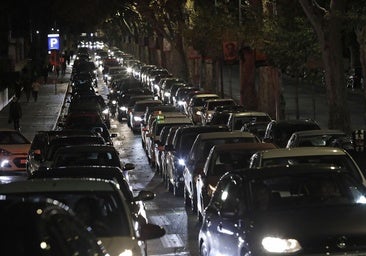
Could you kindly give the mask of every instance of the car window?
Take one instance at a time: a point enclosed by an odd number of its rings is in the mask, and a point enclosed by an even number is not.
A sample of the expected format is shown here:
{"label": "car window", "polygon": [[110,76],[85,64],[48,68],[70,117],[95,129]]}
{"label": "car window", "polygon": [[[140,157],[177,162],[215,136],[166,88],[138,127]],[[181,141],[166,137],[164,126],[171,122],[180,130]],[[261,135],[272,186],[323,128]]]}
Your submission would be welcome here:
{"label": "car window", "polygon": [[288,209],[302,207],[312,207],[322,205],[334,205],[345,204],[350,205],[354,204],[365,203],[365,188],[350,175],[343,172],[338,174],[330,173],[311,173],[291,175],[281,175],[268,178],[251,179],[250,183],[251,197],[251,207],[257,210],[280,209]]}

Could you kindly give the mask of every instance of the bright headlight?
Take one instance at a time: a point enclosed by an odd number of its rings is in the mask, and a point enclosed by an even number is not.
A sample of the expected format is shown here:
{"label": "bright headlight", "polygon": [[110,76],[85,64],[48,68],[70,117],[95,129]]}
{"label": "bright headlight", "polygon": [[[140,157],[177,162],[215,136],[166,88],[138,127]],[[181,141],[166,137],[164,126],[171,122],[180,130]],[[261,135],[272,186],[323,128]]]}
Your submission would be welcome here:
{"label": "bright headlight", "polygon": [[133,256],[133,252],[131,250],[127,249],[125,250],[118,255],[120,256]]}
{"label": "bright headlight", "polygon": [[127,108],[123,106],[121,107],[120,108],[121,111],[126,111],[127,109]]}
{"label": "bright headlight", "polygon": [[183,159],[179,159],[178,162],[179,165],[184,166],[185,164],[185,160]]}
{"label": "bright headlight", "polygon": [[0,167],[3,168],[9,166],[9,162],[10,164],[9,160],[5,159],[6,160],[2,160],[0,163]]}
{"label": "bright headlight", "polygon": [[116,100],[112,100],[112,104],[117,104],[117,101]]}
{"label": "bright headlight", "polygon": [[129,67],[126,69],[128,73],[131,73],[132,71],[132,69],[133,68]]}
{"label": "bright headlight", "polygon": [[301,250],[302,249],[300,244],[299,243],[296,239],[287,239],[275,237],[266,237],[262,239],[262,245],[265,250],[271,253],[293,253]]}
{"label": "bright headlight", "polygon": [[142,121],[142,118],[138,116],[134,116],[134,121],[138,122]]}
{"label": "bright headlight", "polygon": [[104,114],[108,114],[109,113],[109,109],[105,109],[101,112]]}

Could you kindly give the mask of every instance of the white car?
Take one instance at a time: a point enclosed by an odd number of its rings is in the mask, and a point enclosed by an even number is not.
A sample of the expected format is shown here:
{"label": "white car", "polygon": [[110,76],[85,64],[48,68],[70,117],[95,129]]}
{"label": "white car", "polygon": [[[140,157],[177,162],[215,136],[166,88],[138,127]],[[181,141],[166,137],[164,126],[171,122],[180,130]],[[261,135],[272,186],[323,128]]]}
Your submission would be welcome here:
{"label": "white car", "polygon": [[348,170],[353,174],[366,185],[366,180],[360,168],[350,154],[345,150],[340,148],[332,147],[297,147],[293,148],[282,148],[260,151],[252,155],[249,166],[251,168],[256,167],[260,167],[282,165],[314,164],[320,165],[323,164],[332,164],[336,166],[339,166]]}
{"label": "white car", "polygon": [[[164,229],[154,224],[144,224],[140,226],[133,219],[125,198],[114,181],[97,179],[57,178],[59,179],[38,179],[21,181],[0,185],[0,196],[8,198],[41,198],[39,199],[48,198],[55,199],[68,205],[84,223],[87,226],[93,230],[97,238],[101,240],[107,251],[111,255],[119,256],[122,255],[146,255],[146,244],[145,240],[159,238],[165,234]],[[88,208],[92,208],[92,217],[87,214]]]}

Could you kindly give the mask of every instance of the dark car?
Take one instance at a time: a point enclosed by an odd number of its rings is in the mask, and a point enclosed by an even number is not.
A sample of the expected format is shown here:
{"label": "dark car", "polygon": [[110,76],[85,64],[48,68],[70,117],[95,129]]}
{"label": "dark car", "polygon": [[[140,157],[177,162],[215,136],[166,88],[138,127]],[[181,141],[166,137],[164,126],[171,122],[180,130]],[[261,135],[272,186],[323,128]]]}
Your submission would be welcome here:
{"label": "dark car", "polygon": [[183,194],[184,181],[183,176],[183,172],[185,164],[185,161],[197,135],[203,133],[224,131],[228,131],[228,128],[224,126],[209,126],[191,125],[189,126],[185,126],[179,127],[175,133],[171,144],[165,146],[166,153],[165,160],[163,171],[162,175],[164,176],[169,186],[169,190],[172,190],[175,196],[182,196]]}
{"label": "dark car", "polygon": [[246,132],[238,132],[240,131],[232,132],[225,131],[223,132],[216,132],[202,133],[197,136],[191,148],[186,160],[183,173],[184,181],[184,193],[185,203],[186,207],[191,206],[193,212],[196,212],[197,200],[196,195],[197,195],[195,182],[198,174],[202,172],[205,163],[211,149],[215,145],[230,143],[260,143],[260,140],[254,135],[250,133]]}
{"label": "dark car", "polygon": [[69,207],[55,200],[48,199],[42,200],[36,199],[27,199],[19,197],[0,201],[0,216],[3,221],[1,226],[0,239],[0,255],[14,255],[18,256],[35,255],[57,255],[61,256],[80,255],[91,255],[100,256],[108,255],[104,247],[91,231],[76,217]]}
{"label": "dark car", "polygon": [[307,119],[299,120],[278,120],[280,121],[273,120],[268,123],[263,139],[264,142],[273,143],[277,145],[278,147],[282,148],[286,147],[287,143],[289,139],[293,133],[298,131],[313,130],[320,130],[321,128],[318,123],[312,120]]}
{"label": "dark car", "polygon": [[251,156],[258,151],[277,148],[273,143],[236,143],[229,144],[214,145],[211,149],[204,166],[202,173],[198,174],[196,181],[197,197],[197,216],[198,221],[202,221],[203,212],[209,201],[216,187],[218,180],[227,172],[237,169],[248,168],[250,163]]}
{"label": "dark car", "polygon": [[361,255],[366,253],[366,221],[364,217],[366,213],[365,200],[366,192],[364,186],[345,170],[329,166],[307,165],[309,166],[293,166],[271,167],[256,169],[243,169],[225,174],[220,180],[208,206],[205,210],[202,225],[200,229],[198,242],[201,255],[251,255],[255,256],[272,255]]}

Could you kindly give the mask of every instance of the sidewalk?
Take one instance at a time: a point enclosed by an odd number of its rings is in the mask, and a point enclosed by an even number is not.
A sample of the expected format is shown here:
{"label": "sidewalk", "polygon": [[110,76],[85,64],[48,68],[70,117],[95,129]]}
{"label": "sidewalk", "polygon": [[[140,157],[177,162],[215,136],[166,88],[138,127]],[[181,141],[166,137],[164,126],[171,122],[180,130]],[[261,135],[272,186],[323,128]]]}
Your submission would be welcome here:
{"label": "sidewalk", "polygon": [[[53,84],[43,84],[39,92],[38,99],[36,103],[32,97],[27,104],[25,93],[23,91],[20,98],[20,102],[22,107],[23,116],[20,122],[21,132],[30,140],[32,140],[37,131],[48,130],[53,130],[56,123],[62,110],[62,108],[65,98],[68,86],[69,74],[66,74],[62,79],[61,83]],[[8,124],[9,104],[0,111],[0,127],[13,129],[13,124]],[[52,82],[52,75],[48,78]]]}

